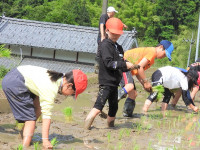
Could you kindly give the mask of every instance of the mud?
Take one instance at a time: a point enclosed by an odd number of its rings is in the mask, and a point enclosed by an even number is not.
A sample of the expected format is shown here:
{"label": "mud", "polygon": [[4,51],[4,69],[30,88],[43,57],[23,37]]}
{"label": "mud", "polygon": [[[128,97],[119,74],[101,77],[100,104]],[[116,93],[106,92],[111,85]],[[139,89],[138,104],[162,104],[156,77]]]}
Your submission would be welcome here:
{"label": "mud", "polygon": [[[57,138],[58,142],[54,149],[65,150],[87,150],[91,149],[106,150],[170,150],[186,150],[190,149],[194,150],[198,150],[200,146],[200,125],[199,114],[195,114],[188,111],[182,100],[179,100],[177,107],[174,109],[169,108],[165,113],[165,118],[160,110],[161,102],[155,103],[150,107],[149,113],[145,115],[141,113],[141,110],[148,93],[144,92],[141,86],[137,83],[138,96],[136,100],[136,107],[132,118],[128,118],[122,117],[122,110],[125,98],[119,102],[119,107],[115,123],[115,127],[111,128],[108,128],[106,119],[99,116],[95,118],[91,130],[84,130],[84,120],[91,109],[96,99],[98,89],[98,85],[96,83],[96,76],[94,75],[89,83],[89,85],[86,92],[78,97],[77,101],[76,101],[70,97],[59,96],[57,97],[53,111],[52,122],[50,132],[50,139]],[[15,150],[18,146],[22,142],[19,135],[19,131],[16,129],[15,124],[16,123],[10,110],[9,106],[6,102],[5,97],[1,96],[0,105],[0,147],[1,150]],[[42,146],[41,141],[41,122],[37,122],[37,127],[33,138],[32,143],[40,142],[39,143],[40,150]],[[70,106],[72,109],[72,120],[70,121],[65,119],[63,112],[64,108]],[[195,104],[199,106],[200,101],[199,93],[196,97]],[[29,149],[34,149],[34,145],[32,144]],[[105,107],[103,112],[107,113],[107,108]]]}

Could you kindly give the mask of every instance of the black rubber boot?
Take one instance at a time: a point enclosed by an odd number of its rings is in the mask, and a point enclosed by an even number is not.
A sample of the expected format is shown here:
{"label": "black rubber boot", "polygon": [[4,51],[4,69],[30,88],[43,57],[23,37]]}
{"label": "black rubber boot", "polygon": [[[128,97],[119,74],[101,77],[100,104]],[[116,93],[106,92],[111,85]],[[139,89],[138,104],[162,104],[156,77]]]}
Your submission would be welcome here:
{"label": "black rubber boot", "polygon": [[133,112],[135,107],[135,100],[133,100],[129,98],[127,98],[124,104],[123,112],[123,116],[126,117],[132,117]]}
{"label": "black rubber boot", "polygon": [[123,88],[120,88],[118,91],[118,102],[122,99],[126,97],[127,95]]}

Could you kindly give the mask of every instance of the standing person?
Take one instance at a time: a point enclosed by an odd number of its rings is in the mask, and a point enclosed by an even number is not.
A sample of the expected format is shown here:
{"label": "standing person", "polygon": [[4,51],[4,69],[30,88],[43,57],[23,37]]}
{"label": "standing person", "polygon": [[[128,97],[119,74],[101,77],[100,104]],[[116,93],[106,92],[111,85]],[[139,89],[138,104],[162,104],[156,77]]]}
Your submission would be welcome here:
{"label": "standing person", "polygon": [[[117,9],[116,11],[114,7],[111,6],[107,8],[107,12],[106,14],[102,14],[99,21],[99,31],[97,39],[98,46],[97,53],[95,60],[96,60],[95,68],[95,72],[98,73],[99,61],[99,51],[100,45],[103,40],[107,38],[106,29],[106,23],[108,19],[114,17],[115,13],[118,13]],[[123,27],[127,28],[128,27],[124,24],[123,23]]]}
{"label": "standing person", "polygon": [[49,139],[49,132],[51,121],[52,110],[54,101],[58,93],[65,95],[74,95],[76,99],[77,96],[85,90],[87,86],[87,76],[80,70],[75,70],[65,73],[65,74],[52,71],[40,67],[32,66],[26,65],[28,66],[20,66],[8,72],[2,81],[2,87],[11,107],[14,116],[17,121],[21,123],[25,123],[23,129],[23,147],[27,147],[29,146],[33,136],[37,118],[42,114],[42,133],[43,149],[53,149]]}
{"label": "standing person", "polygon": [[[175,90],[179,92],[179,89],[181,89],[182,93],[183,100],[186,106],[187,106],[196,112],[198,111],[198,107],[195,106],[191,98],[190,99],[190,94],[189,90],[191,91],[193,87],[194,83],[195,85],[199,84],[197,82],[199,76],[197,72],[198,71],[191,70],[187,72],[184,72],[177,68],[169,66],[164,66],[166,67],[162,67],[155,71],[152,75],[152,81],[153,85],[152,86],[162,85],[164,88],[164,94],[163,92],[164,97],[162,103],[162,111],[164,111],[168,108],[167,107],[172,95],[173,95],[173,90]],[[151,93],[145,102],[143,109],[144,112],[147,112],[150,106],[153,102],[153,101],[157,99],[158,92],[151,92]]]}
{"label": "standing person", "polygon": [[85,120],[84,128],[89,130],[95,118],[102,110],[107,100],[109,104],[109,108],[107,120],[108,127],[114,127],[114,123],[116,114],[118,109],[118,103],[117,98],[118,94],[118,86],[122,77],[122,72],[127,71],[134,68],[134,66],[132,63],[124,61],[123,56],[124,53],[122,47],[116,42],[123,32],[123,24],[120,19],[116,18],[110,18],[106,23],[106,30],[108,37],[108,39],[104,39],[101,44],[100,49],[99,74],[98,78],[99,82],[99,91],[98,96],[93,108],[92,109],[89,113]]}
{"label": "standing person", "polygon": [[146,91],[150,92],[152,88],[151,84],[150,83],[147,79],[145,74],[144,71],[151,67],[154,63],[155,58],[161,59],[167,56],[170,62],[171,60],[171,54],[174,49],[173,45],[170,41],[164,40],[163,40],[155,47],[144,47],[132,49],[125,52],[124,57],[127,61],[131,62],[134,64],[138,64],[141,68],[137,70],[133,70],[130,72],[123,73],[123,77],[121,82],[120,84],[122,88],[118,90],[118,100],[119,100],[124,97],[124,95],[128,94],[128,98],[126,100],[124,104],[123,111],[123,116],[128,117],[132,117],[132,114],[135,107],[135,100],[137,96],[136,88],[134,82],[133,77],[131,76],[135,75]]}
{"label": "standing person", "polygon": [[106,14],[102,14],[99,21],[99,31],[97,41],[98,44],[101,42],[106,38],[107,38],[106,31],[106,23],[108,19],[114,17],[115,13],[118,13],[117,9],[116,11],[115,8],[111,6],[107,8],[107,12]]}

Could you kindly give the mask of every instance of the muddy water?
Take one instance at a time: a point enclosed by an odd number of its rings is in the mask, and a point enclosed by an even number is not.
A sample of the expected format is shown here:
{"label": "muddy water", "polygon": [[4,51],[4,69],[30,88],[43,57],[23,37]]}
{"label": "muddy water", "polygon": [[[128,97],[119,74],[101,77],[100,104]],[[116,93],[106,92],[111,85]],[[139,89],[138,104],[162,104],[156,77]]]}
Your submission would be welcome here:
{"label": "muddy water", "polygon": [[[122,110],[125,99],[121,100],[119,103],[119,108],[116,119],[114,128],[107,128],[106,124],[106,120],[98,116],[96,117],[91,130],[83,130],[83,124],[84,120],[91,109],[96,99],[98,88],[97,84],[89,87],[86,92],[78,97],[77,101],[75,101],[70,97],[58,96],[53,112],[52,121],[50,132],[50,139],[57,138],[59,144],[54,148],[62,150],[82,150],[95,149],[106,150],[104,149],[113,150],[155,150],[153,149],[162,150],[176,150],[174,149],[186,150],[190,149],[194,150],[198,150],[200,146],[200,125],[199,114],[188,113],[186,108],[182,100],[179,101],[176,109],[174,110],[169,109],[165,113],[165,118],[160,110],[161,102],[155,103],[150,107],[148,115],[143,115],[141,112],[142,107],[148,94],[143,91],[140,85],[137,85],[138,92],[138,96],[136,100],[136,106],[133,118],[126,118],[122,117]],[[6,149],[4,150],[15,149],[21,143],[21,139],[19,137],[19,133],[15,128],[15,122],[11,113],[1,113],[0,122],[0,149]],[[33,143],[39,142],[39,147],[41,147],[41,123],[37,121],[37,127],[33,139]],[[65,107],[72,107],[72,121],[66,120],[63,111]],[[198,95],[195,102],[198,107],[199,104],[199,95]],[[107,113],[106,106],[103,111]],[[34,149],[33,145],[28,149]]]}
{"label": "muddy water", "polygon": [[11,111],[8,101],[6,98],[0,98],[0,104],[1,102],[0,107],[0,113],[10,113]]}

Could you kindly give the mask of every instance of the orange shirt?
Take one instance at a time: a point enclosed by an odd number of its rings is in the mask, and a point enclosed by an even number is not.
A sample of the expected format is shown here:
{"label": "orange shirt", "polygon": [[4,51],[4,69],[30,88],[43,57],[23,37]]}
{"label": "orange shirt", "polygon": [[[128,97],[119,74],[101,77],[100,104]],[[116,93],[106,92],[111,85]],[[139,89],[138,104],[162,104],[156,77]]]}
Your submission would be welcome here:
{"label": "orange shirt", "polygon": [[[135,48],[130,50],[127,50],[124,54],[124,56],[125,60],[126,60],[134,64],[138,64],[143,58],[145,58],[150,61],[148,63],[144,68],[144,70],[146,70],[151,67],[154,63],[154,61],[156,57],[156,52],[155,47],[143,47],[139,48]],[[138,74],[138,70],[136,69],[131,71],[132,75],[136,75]]]}

